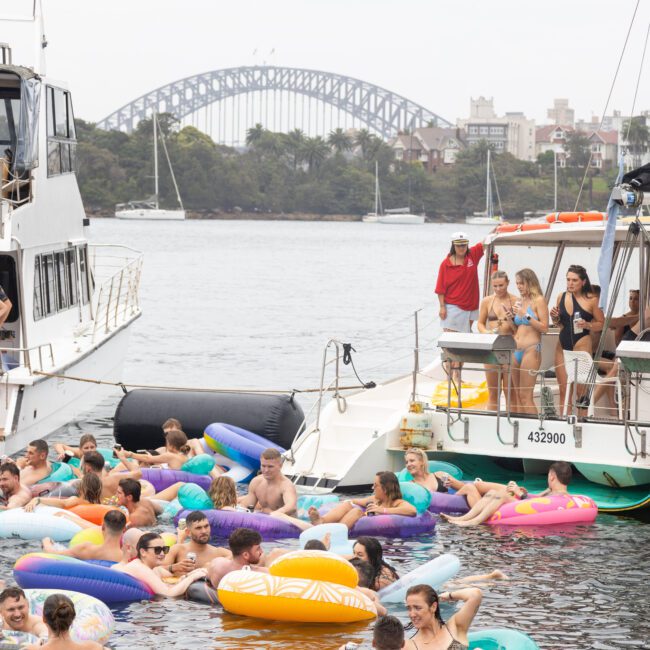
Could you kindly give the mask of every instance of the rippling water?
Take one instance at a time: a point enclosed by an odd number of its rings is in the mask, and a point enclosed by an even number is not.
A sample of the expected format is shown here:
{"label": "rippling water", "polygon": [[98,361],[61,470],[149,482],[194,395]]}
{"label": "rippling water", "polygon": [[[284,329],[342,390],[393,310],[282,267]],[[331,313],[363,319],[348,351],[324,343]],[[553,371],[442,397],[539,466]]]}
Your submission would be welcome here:
{"label": "rippling water", "polygon": [[[434,334],[433,274],[448,245],[448,236],[457,226],[398,227],[355,223],[197,222],[152,224],[94,220],[90,229],[92,239],[99,242],[126,243],[146,252],[142,291],[143,317],[134,325],[125,377],[129,382],[183,386],[306,388],[318,385],[323,347],[330,336],[340,336],[357,348],[356,365],[363,380],[379,379],[408,370],[412,359],[412,326],[409,313],[424,305],[420,318],[425,344]],[[528,632],[543,648],[608,649],[648,647],[649,630],[647,577],[650,573],[650,526],[638,519],[601,515],[593,526],[514,530],[489,527],[461,529],[442,523],[434,536],[389,541],[385,546],[387,558],[402,574],[444,551],[459,555],[462,575],[484,573],[498,567],[512,579],[488,587],[474,627],[509,626]],[[370,640],[371,625],[288,625],[231,616],[208,606],[182,601],[137,603],[115,610],[117,629],[110,643],[117,648],[267,648],[274,649],[335,648],[348,640]],[[82,431],[94,432],[103,446],[112,443],[112,415],[119,397],[117,393],[56,437],[74,442]],[[2,540],[1,575],[10,579],[12,565],[21,554],[37,549],[34,541]],[[404,609],[395,606],[391,612],[406,621]],[[265,546],[297,546],[294,540]],[[467,227],[472,236],[485,230]],[[303,395],[305,409],[312,403]]]}

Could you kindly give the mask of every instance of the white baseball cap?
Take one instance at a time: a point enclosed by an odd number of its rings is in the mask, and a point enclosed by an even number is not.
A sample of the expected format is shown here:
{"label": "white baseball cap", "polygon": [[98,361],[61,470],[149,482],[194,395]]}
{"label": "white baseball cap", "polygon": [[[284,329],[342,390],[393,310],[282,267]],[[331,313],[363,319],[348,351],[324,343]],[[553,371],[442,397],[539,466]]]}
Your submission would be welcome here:
{"label": "white baseball cap", "polygon": [[454,233],[453,233],[451,237],[451,241],[452,243],[457,242],[469,242],[469,239],[466,233],[462,231],[458,231]]}

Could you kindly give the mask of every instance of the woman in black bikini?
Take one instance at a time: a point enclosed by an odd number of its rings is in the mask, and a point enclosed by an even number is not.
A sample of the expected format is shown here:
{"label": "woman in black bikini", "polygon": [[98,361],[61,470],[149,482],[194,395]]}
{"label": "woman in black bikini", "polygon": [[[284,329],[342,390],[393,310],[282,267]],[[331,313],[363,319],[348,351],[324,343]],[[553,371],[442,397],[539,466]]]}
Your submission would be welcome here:
{"label": "woman in black bikini", "polygon": [[[560,404],[564,404],[565,394],[567,386],[567,370],[564,365],[563,351],[585,351],[592,355],[592,342],[591,331],[597,332],[601,331],[604,323],[604,315],[598,304],[598,298],[593,291],[588,276],[584,267],[577,265],[571,265],[566,274],[567,290],[558,297],[556,306],[551,309],[550,314],[554,325],[561,328],[555,354],[556,375],[559,387],[560,396]],[[574,321],[574,312],[580,312],[581,319]]]}
{"label": "woman in black bikini", "polygon": [[[420,584],[409,588],[406,595],[406,605],[409,617],[417,632],[404,646],[406,650],[426,650],[430,648],[449,650],[467,650],[469,646],[467,635],[470,626],[480,606],[482,598],[482,591],[477,588],[465,588],[441,593],[439,597],[435,590],[428,585]],[[446,622],[442,619],[439,609],[439,601],[461,601],[463,606]]]}
{"label": "woman in black bikini", "polygon": [[[513,323],[512,310],[517,298],[508,292],[509,279],[507,273],[502,270],[497,270],[492,274],[491,279],[493,294],[482,299],[479,309],[479,317],[477,323],[479,333],[485,333],[505,335],[514,335],[516,328]],[[502,368],[502,386],[498,386],[498,366],[486,363],[485,368],[488,391],[488,399],[487,410],[496,410],[500,398],[501,390],[508,396],[508,380],[504,365]],[[516,392],[511,389],[510,398],[510,409],[516,412]]]}

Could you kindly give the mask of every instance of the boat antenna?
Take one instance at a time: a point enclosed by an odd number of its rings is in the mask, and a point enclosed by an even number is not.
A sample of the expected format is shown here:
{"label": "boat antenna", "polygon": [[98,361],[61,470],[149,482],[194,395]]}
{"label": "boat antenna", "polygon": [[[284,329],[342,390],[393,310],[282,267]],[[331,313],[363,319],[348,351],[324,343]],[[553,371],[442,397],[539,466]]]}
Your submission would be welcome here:
{"label": "boat antenna", "polygon": [[[620,68],[637,12],[640,4],[640,0],[637,1],[630,23],[623,46],[610,88],[605,105],[603,109],[601,120],[598,130],[599,132],[601,130],[604,122],[606,113],[610,102],[614,87]],[[588,160],[573,211],[578,211],[578,207],[581,196],[588,173],[590,168],[593,155],[593,151],[590,151],[589,159]]]}

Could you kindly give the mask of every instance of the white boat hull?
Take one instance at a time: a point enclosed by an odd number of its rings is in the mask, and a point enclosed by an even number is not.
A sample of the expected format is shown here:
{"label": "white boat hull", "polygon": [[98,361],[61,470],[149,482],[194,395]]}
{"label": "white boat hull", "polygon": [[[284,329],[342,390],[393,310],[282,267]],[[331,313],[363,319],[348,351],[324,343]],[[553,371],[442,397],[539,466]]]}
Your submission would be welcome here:
{"label": "white boat hull", "polygon": [[[31,440],[42,438],[71,421],[116,390],[115,387],[100,385],[96,383],[62,379],[58,377],[36,376],[33,384],[11,383],[0,383],[0,398],[11,407],[5,413],[5,432],[4,441],[0,441],[0,453],[13,454],[26,447]],[[119,382],[127,352],[131,321],[112,333],[75,360],[50,374],[96,379],[111,382]],[[5,402],[6,390],[10,399]]]}
{"label": "white boat hull", "polygon": [[413,225],[425,224],[425,215],[401,214],[384,214],[377,217],[377,223],[396,225],[396,224]]}
{"label": "white boat hull", "polygon": [[497,218],[482,216],[469,216],[465,218],[465,223],[469,225],[490,225],[495,226],[501,224],[502,220]]}
{"label": "white boat hull", "polygon": [[379,220],[377,215],[373,214],[367,214],[362,217],[362,222],[367,223],[378,223]]}
{"label": "white boat hull", "polygon": [[186,220],[186,214],[185,210],[142,209],[131,209],[129,210],[120,210],[115,212],[115,218],[129,220],[152,220],[156,221],[179,220]]}

